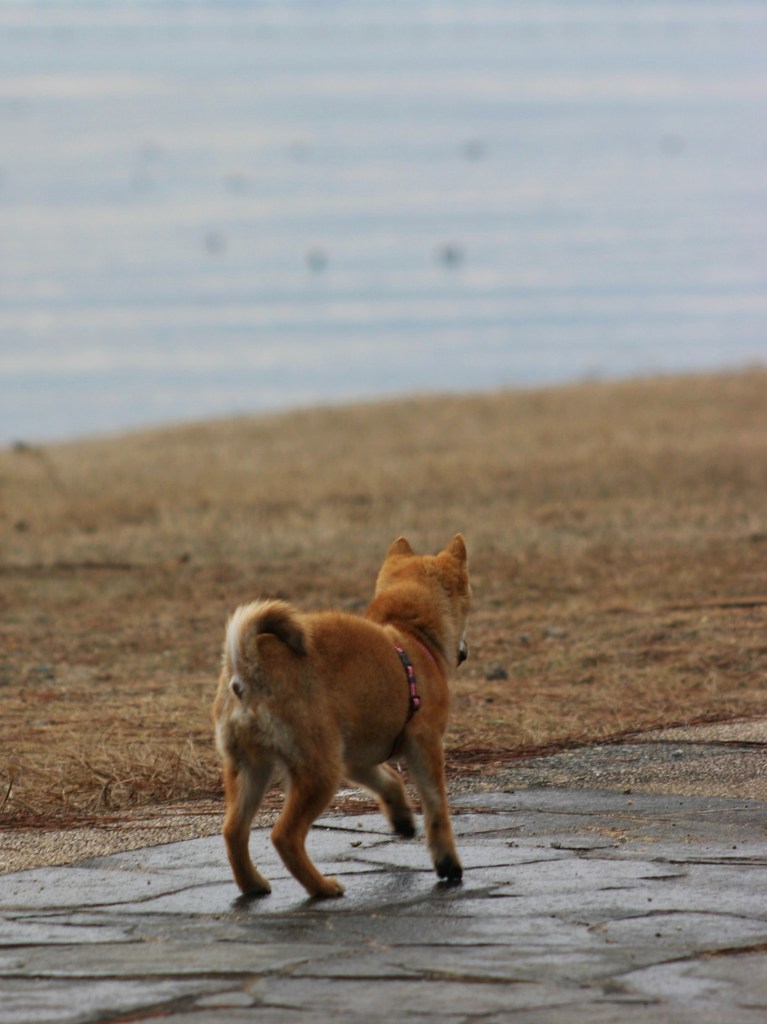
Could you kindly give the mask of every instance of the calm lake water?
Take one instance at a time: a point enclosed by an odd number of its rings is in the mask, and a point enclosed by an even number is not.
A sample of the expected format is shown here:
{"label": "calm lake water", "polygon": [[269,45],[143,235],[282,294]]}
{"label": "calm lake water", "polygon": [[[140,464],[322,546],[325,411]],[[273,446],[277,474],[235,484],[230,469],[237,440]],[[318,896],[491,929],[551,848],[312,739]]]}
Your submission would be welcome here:
{"label": "calm lake water", "polygon": [[0,442],[65,438],[159,423],[392,394],[546,384],[576,379],[726,368],[767,362],[767,3],[732,0],[583,0],[506,0],[202,3],[7,3],[0,8]]}

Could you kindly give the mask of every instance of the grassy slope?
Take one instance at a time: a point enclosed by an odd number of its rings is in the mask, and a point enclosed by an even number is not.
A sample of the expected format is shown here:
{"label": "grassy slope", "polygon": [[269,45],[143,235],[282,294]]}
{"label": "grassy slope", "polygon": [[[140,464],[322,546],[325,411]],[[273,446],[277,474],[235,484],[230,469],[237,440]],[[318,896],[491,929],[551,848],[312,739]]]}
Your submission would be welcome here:
{"label": "grassy slope", "polygon": [[216,790],[218,780],[208,724],[224,620],[235,604],[260,594],[282,595],[306,607],[363,608],[388,542],[403,532],[419,550],[437,549],[460,528],[469,542],[475,597],[470,637],[473,656],[457,677],[448,743],[451,765],[468,767],[485,753],[596,739],[663,723],[749,714],[767,709],[767,373],[664,380],[463,398],[430,398],[201,425],[76,444],[0,452],[2,657],[0,661],[0,820],[81,814],[138,801],[179,799]]}

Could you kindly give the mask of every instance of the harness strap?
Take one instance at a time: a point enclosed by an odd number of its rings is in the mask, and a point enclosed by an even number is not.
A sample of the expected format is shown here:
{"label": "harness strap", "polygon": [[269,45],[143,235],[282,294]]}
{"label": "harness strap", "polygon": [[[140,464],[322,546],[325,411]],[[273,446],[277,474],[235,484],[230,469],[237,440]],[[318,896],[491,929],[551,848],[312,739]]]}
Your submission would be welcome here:
{"label": "harness strap", "polygon": [[393,757],[399,752],[404,734],[405,728],[421,705],[421,699],[417,691],[417,680],[413,665],[404,649],[395,642],[394,646],[406,672],[409,690],[409,705],[407,718],[402,730],[395,740],[389,759]]}
{"label": "harness strap", "polygon": [[405,669],[408,681],[409,691],[409,709],[407,721],[409,722],[415,713],[420,708],[421,700],[417,690],[417,683],[415,671],[413,665],[404,649],[396,643],[393,644]]}

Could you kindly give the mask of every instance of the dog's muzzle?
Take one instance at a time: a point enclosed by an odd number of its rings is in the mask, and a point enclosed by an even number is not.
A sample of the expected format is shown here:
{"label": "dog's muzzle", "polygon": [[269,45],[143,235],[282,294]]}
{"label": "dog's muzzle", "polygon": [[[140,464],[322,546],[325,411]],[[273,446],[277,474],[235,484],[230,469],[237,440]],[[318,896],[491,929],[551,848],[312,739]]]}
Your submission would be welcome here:
{"label": "dog's muzzle", "polygon": [[464,639],[462,639],[459,644],[457,665],[460,665],[468,659],[469,652],[468,651],[468,647]]}

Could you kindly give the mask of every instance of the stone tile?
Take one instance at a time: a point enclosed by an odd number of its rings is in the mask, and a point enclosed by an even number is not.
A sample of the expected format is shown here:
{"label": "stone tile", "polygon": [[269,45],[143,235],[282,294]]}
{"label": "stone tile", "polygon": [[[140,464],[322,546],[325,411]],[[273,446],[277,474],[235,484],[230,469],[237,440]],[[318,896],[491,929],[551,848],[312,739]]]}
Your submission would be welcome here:
{"label": "stone tile", "polygon": [[131,938],[132,926],[121,927],[111,923],[90,922],[76,925],[69,917],[61,920],[48,916],[37,919],[25,915],[19,918],[9,916],[0,918],[0,949],[16,946],[27,946],[39,943],[47,946],[77,943],[105,943],[126,941]]}
{"label": "stone tile", "polygon": [[130,903],[152,901],[158,895],[194,887],[197,883],[196,877],[179,872],[165,876],[153,871],[123,871],[105,867],[87,868],[77,866],[46,868],[0,876],[0,910],[4,912],[17,908],[26,910],[44,908],[48,910],[89,906],[116,906]]}
{"label": "stone tile", "polygon": [[765,939],[759,952],[725,955],[701,961],[693,959],[656,965],[626,975],[626,981],[636,991],[643,994],[652,991],[656,997],[671,1002],[682,1002],[711,1011],[718,1010],[722,1020],[729,1019],[730,1008],[745,1011],[757,1010],[763,1014],[762,1020],[767,1019],[767,976],[765,952],[767,943]]}
{"label": "stone tile", "polygon": [[25,974],[38,978],[119,979],[163,977],[257,975],[267,972],[283,971],[314,958],[321,961],[349,951],[343,945],[318,947],[293,943],[275,944],[217,942],[204,946],[165,939],[154,938],[150,941],[135,941],[130,943],[82,945],[71,947],[58,946],[53,957],[46,947],[20,947],[12,952],[0,950],[0,978]]}
{"label": "stone tile", "polygon": [[84,983],[81,979],[63,980],[32,977],[4,979],[2,985],[2,1024],[78,1024],[83,1021],[109,1020],[117,1014],[126,1015],[161,1007],[171,1011],[183,1001],[215,986],[204,978],[179,980],[148,980],[144,979],[88,981]]}
{"label": "stone tile", "polygon": [[[507,1013],[528,1007],[555,1004],[564,1000],[564,992],[550,983],[509,980],[506,984],[472,982],[456,979],[452,982],[422,978],[402,979],[389,977],[384,981],[376,981],[374,988],[369,979],[350,979],[339,985],[336,979],[280,977],[263,979],[259,984],[259,1000],[264,1010],[272,1006],[300,1010],[307,1005],[326,1014],[328,1020],[341,1018],[345,1012],[361,1015],[367,1010],[374,1020],[404,1021],[430,1019],[437,1021],[465,1021],[468,1016],[478,1017],[502,1011]],[[586,993],[573,990],[567,996],[574,1005],[587,998]]]}
{"label": "stone tile", "polygon": [[[650,999],[644,1001],[640,999],[604,997],[593,1001],[587,1001],[574,1006],[567,1003],[563,1005],[515,1012],[513,1019],[514,1024],[764,1024],[764,1018],[751,1011],[743,1011],[733,1007],[728,1010],[726,1018],[721,1016],[721,1009],[709,1009],[678,1004],[671,1005],[660,1000]],[[509,1017],[503,1013],[485,1018],[481,1024],[509,1024]]]}

